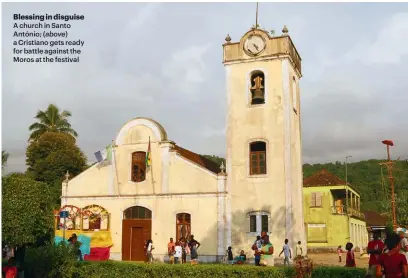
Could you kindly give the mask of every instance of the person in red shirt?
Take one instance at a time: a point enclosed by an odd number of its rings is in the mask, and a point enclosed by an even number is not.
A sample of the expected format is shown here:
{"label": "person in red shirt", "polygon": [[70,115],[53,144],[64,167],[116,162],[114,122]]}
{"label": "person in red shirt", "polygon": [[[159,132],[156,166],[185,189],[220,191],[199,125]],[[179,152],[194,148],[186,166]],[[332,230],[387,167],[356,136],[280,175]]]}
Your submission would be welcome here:
{"label": "person in red shirt", "polygon": [[353,248],[353,244],[350,242],[349,241],[346,245],[347,254],[346,255],[346,267],[356,267],[354,253],[352,249]]}
{"label": "person in red shirt", "polygon": [[2,271],[5,275],[5,278],[16,278],[18,274],[18,270],[16,266],[15,265],[15,261],[14,257],[11,257],[8,261],[8,265],[3,267]]}
{"label": "person in red shirt", "polygon": [[388,235],[386,242],[387,247],[390,252],[382,254],[379,257],[377,266],[376,267],[376,276],[381,278],[384,274],[386,278],[408,278],[408,273],[407,260],[404,254],[399,253],[401,245],[400,244],[400,239],[398,235],[394,233]]}
{"label": "person in red shirt", "polygon": [[378,261],[379,257],[382,253],[385,246],[385,244],[380,240],[379,239],[380,235],[377,231],[373,233],[373,240],[372,240],[368,243],[367,252],[370,256],[369,263],[369,272],[372,277],[375,277],[376,273],[376,266],[378,265]]}

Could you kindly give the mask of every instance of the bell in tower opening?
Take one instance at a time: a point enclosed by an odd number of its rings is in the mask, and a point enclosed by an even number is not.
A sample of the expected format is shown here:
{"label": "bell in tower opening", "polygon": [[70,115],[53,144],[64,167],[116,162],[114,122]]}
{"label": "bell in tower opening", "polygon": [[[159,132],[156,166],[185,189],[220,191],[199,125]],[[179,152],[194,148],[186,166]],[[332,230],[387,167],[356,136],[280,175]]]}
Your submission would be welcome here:
{"label": "bell in tower opening", "polygon": [[255,71],[251,73],[251,104],[264,104],[265,102],[265,97],[264,82],[265,78],[264,77],[264,73],[261,71]]}

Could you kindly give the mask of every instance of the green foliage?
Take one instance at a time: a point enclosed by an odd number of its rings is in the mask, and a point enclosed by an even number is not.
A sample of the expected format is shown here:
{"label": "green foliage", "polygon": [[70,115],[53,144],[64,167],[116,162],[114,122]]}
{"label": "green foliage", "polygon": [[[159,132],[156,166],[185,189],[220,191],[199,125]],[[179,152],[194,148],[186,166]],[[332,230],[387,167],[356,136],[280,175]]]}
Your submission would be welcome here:
{"label": "green foliage", "polygon": [[[388,212],[382,206],[383,201],[390,202],[390,188],[387,169],[379,165],[382,160],[368,160],[352,163],[348,163],[348,182],[358,189],[361,195],[361,207],[362,211]],[[303,164],[303,170],[305,178],[310,176],[316,172],[325,169],[342,179],[345,180],[345,163],[336,162],[335,163],[317,164],[312,165],[308,164]],[[405,161],[398,161],[395,166],[393,173],[395,180],[395,190],[398,195],[404,192],[408,192],[408,163]]]}
{"label": "green foliage", "polygon": [[223,158],[213,155],[201,155],[204,157],[212,161],[218,165],[220,167],[223,162],[225,167],[226,163],[226,160]]}
{"label": "green foliage", "polygon": [[[397,223],[400,225],[404,226],[408,226],[408,189],[407,191],[403,191],[396,195],[395,201],[396,205],[396,213]],[[384,201],[382,202],[383,210],[388,213],[387,214],[390,220],[391,218],[392,220],[392,213],[391,202],[389,201]]]}
{"label": "green foliage", "polygon": [[58,245],[51,244],[47,244],[43,246],[36,248],[28,248],[25,255],[25,263],[24,267],[25,273],[25,277],[30,278],[49,278],[72,277],[77,257],[71,248],[66,244],[63,243]]}
{"label": "green foliage", "polygon": [[3,241],[14,247],[19,247],[31,244],[36,244],[51,238],[53,232],[54,220],[52,208],[52,199],[50,191],[47,185],[41,182],[38,182],[23,176],[12,175],[2,178],[2,231]]}
{"label": "green foliage", "polygon": [[26,152],[26,164],[29,166],[27,172],[33,175],[34,179],[38,181],[42,181],[52,185],[56,182],[59,183],[58,187],[60,188],[66,172],[68,170],[72,178],[83,171],[86,167],[86,159],[84,154],[75,143],[75,139],[69,135],[61,133],[46,132],[35,141],[32,141],[29,145]]}
{"label": "green foliage", "polygon": [[313,274],[312,277],[315,278],[357,278],[361,277],[362,278],[366,277],[366,269],[360,268],[335,267],[318,267],[313,270]]}
{"label": "green foliage", "polygon": [[29,130],[32,132],[30,136],[29,141],[33,140],[37,140],[41,135],[47,132],[51,132],[62,133],[67,134],[73,137],[77,137],[78,135],[76,131],[71,128],[71,124],[67,121],[71,114],[70,112],[65,110],[60,112],[59,108],[55,104],[50,104],[45,111],[38,111],[35,118],[39,121],[30,125]]}
{"label": "green foliage", "polygon": [[[120,277],[124,278],[131,277],[144,277],[148,278],[153,277],[162,278],[173,277],[198,277],[202,278],[225,277],[238,277],[242,278],[265,277],[278,278],[295,277],[296,273],[294,268],[284,267],[259,267],[243,265],[239,266],[206,264],[196,265],[191,265],[145,264],[122,262],[88,262],[78,263],[74,276],[78,278],[86,277],[89,278],[103,278]],[[313,270],[313,278],[333,277],[340,278],[354,278],[365,277],[365,269],[337,267],[320,267]]]}
{"label": "green foliage", "polygon": [[7,161],[9,157],[9,153],[5,152],[7,151],[2,150],[2,169],[5,169],[3,168],[7,165]]}

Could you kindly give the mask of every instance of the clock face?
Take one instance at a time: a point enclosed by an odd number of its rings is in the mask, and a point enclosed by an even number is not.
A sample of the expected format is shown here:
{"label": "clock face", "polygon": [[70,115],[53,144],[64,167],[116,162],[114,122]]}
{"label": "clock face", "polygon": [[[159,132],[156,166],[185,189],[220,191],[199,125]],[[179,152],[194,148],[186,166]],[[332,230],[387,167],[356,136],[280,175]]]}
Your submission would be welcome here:
{"label": "clock face", "polygon": [[262,52],[265,48],[265,43],[262,37],[254,35],[249,37],[248,37],[245,43],[244,47],[245,49],[249,54],[256,55]]}

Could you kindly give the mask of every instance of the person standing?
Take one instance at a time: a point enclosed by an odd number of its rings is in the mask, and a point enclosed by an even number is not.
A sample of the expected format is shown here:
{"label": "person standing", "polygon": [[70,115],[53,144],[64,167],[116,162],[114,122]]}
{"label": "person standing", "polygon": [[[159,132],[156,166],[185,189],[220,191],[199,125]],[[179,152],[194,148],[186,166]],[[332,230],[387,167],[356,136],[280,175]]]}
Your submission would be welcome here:
{"label": "person standing", "polygon": [[399,234],[401,240],[400,243],[401,246],[400,251],[401,254],[405,255],[405,256],[408,262],[408,240],[405,236],[405,233],[402,231],[400,231]]}
{"label": "person standing", "polygon": [[367,248],[367,252],[370,256],[369,261],[369,274],[373,277],[375,277],[376,273],[376,267],[378,264],[378,260],[384,249],[385,245],[380,239],[379,240],[380,235],[377,231],[373,233],[373,240],[371,240],[368,244]]}
{"label": "person standing", "polygon": [[301,259],[303,255],[303,250],[301,245],[301,241],[298,241],[298,244],[296,246],[296,257],[297,259]]}
{"label": "person standing", "polygon": [[148,264],[151,264],[153,260],[152,250],[153,251],[154,249],[153,242],[150,238],[147,242],[147,250]]}
{"label": "person standing", "polygon": [[355,258],[354,253],[352,249],[353,248],[353,244],[350,242],[349,241],[346,245],[347,254],[346,255],[346,267],[356,267]]}
{"label": "person standing", "polygon": [[72,246],[74,251],[77,256],[79,261],[83,261],[82,254],[82,252],[80,248],[82,244],[79,240],[78,242],[77,236],[74,232],[71,237],[68,240],[68,241],[71,245]]}
{"label": "person standing", "polygon": [[262,238],[262,247],[259,253],[261,254],[261,258],[260,265],[263,266],[274,266],[274,261],[273,254],[274,250],[273,246],[270,242],[269,240],[269,236],[265,235]]}
{"label": "person standing", "polygon": [[397,234],[393,233],[388,235],[387,236],[386,244],[389,251],[390,252],[381,254],[378,259],[376,269],[376,277],[381,277],[385,274],[385,278],[399,278],[408,277],[408,273],[407,260],[405,255],[400,253],[401,245],[401,239]]}
{"label": "person standing", "polygon": [[289,266],[289,259],[291,259],[291,252],[290,248],[288,244],[288,239],[285,239],[285,245],[284,243],[283,248],[279,255],[279,258],[283,252],[284,254],[284,266]]}
{"label": "person standing", "polygon": [[252,250],[254,250],[255,265],[258,266],[260,265],[261,254],[260,253],[262,247],[262,243],[261,236],[257,236],[257,237],[252,247]]}
{"label": "person standing", "polygon": [[340,263],[342,260],[342,255],[343,251],[341,245],[339,245],[337,249],[337,250],[339,261]]}
{"label": "person standing", "polygon": [[190,252],[188,244],[185,237],[181,237],[180,240],[180,244],[182,248],[182,258],[181,263],[184,264],[186,263],[187,254],[191,253]]}
{"label": "person standing", "polygon": [[234,257],[233,259],[232,248],[230,245],[227,250],[227,256],[228,264],[232,264]]}
{"label": "person standing", "polygon": [[175,244],[172,237],[171,239],[170,237],[170,242],[168,244],[168,252],[169,260],[170,264],[174,264],[174,260],[175,248]]}
{"label": "person standing", "polygon": [[177,264],[181,263],[182,253],[182,247],[180,246],[180,242],[176,242],[175,245],[175,246],[174,263]]}
{"label": "person standing", "polygon": [[197,251],[201,244],[196,240],[194,239],[194,235],[191,235],[190,238],[189,244],[191,255],[191,264],[197,264],[198,262],[198,251]]}
{"label": "person standing", "polygon": [[5,273],[5,278],[17,278],[18,274],[18,269],[16,265],[16,263],[14,257],[12,257],[8,259],[8,263],[7,265],[2,267],[2,272]]}

